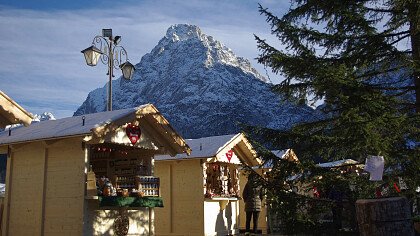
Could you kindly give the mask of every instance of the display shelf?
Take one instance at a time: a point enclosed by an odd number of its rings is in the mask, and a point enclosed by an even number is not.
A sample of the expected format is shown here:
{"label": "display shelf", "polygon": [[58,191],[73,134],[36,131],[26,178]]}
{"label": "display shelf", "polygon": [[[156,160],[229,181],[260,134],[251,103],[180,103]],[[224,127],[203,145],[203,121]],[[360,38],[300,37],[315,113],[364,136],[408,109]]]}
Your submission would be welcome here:
{"label": "display shelf", "polygon": [[[156,197],[160,195],[159,183],[157,182],[141,181],[140,178],[144,176],[149,180],[156,177],[150,176],[152,167],[151,157],[144,155],[127,155],[127,152],[111,149],[108,147],[103,146],[93,147],[90,156],[90,163],[97,179],[103,176],[109,179],[115,189],[128,189],[129,193],[139,191],[141,191],[144,196],[151,196]],[[152,186],[149,184],[155,184]]]}
{"label": "display shelf", "polygon": [[85,199],[88,200],[98,200],[99,198],[99,196],[85,196]]}
{"label": "display shelf", "polygon": [[90,161],[108,161],[111,159],[107,158],[91,158]]}
{"label": "display shelf", "polygon": [[160,197],[153,197],[148,196],[142,197],[130,197],[110,196],[99,196],[98,198],[99,202],[99,206],[102,208],[115,207],[152,207],[150,208],[157,207],[163,207],[163,199]]}
{"label": "display shelf", "polygon": [[242,199],[238,197],[214,197],[212,198],[205,198],[206,201],[218,201],[223,200],[236,201]]}
{"label": "display shelf", "polygon": [[140,176],[139,181],[139,190],[143,191],[146,197],[147,196],[160,196],[160,180],[158,177],[150,176]]}

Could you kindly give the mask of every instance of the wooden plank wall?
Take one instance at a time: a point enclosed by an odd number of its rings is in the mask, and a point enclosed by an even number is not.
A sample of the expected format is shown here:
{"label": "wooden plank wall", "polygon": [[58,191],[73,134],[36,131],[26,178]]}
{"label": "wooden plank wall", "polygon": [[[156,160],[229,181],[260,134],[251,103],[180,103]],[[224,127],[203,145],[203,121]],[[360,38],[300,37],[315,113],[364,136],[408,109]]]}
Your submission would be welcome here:
{"label": "wooden plank wall", "polygon": [[202,169],[199,158],[193,160],[171,161],[155,161],[155,176],[161,177],[161,193],[164,203],[164,208],[155,208],[155,229],[156,235],[204,235],[204,211],[203,200],[204,202]]}
{"label": "wooden plank wall", "polygon": [[25,235],[82,235],[83,223],[84,181],[84,170],[85,166],[84,153],[81,146],[81,139],[73,138],[75,139],[65,139],[48,143],[41,141],[12,146],[10,156],[8,160],[8,170],[6,181],[8,185],[5,202],[5,217],[3,227],[3,235]]}
{"label": "wooden plank wall", "polygon": [[45,203],[45,218],[44,235],[82,235],[83,231],[83,208],[84,198],[85,172],[84,151],[81,146],[81,140],[74,139],[68,140],[58,142],[51,145],[48,150]]}
{"label": "wooden plank wall", "polygon": [[8,185],[8,206],[7,222],[5,226],[6,230],[6,235],[41,235],[43,186],[45,146],[40,142],[17,146],[12,149],[10,160],[12,159],[11,166],[11,173],[10,177],[11,181]]}

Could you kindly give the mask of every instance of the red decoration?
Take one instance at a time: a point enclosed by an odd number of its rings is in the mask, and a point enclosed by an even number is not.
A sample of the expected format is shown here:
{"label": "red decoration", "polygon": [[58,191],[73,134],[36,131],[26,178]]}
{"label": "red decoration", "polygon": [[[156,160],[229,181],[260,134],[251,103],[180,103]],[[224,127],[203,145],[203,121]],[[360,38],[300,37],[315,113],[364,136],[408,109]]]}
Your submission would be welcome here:
{"label": "red decoration", "polygon": [[313,189],[312,189],[314,197],[317,198],[321,197],[320,196],[320,195],[319,191],[318,191],[316,186],[313,186]]}
{"label": "red decoration", "polygon": [[233,157],[233,150],[230,150],[226,152],[226,156],[229,162],[230,162],[232,157]]}
{"label": "red decoration", "polygon": [[401,191],[397,184],[394,182],[393,185],[397,192],[400,193]]}
{"label": "red decoration", "polygon": [[383,196],[382,192],[380,187],[377,187],[375,193],[376,198],[379,198]]}
{"label": "red decoration", "polygon": [[128,124],[126,128],[126,133],[132,144],[133,145],[140,139],[141,133],[140,127],[130,124]]}

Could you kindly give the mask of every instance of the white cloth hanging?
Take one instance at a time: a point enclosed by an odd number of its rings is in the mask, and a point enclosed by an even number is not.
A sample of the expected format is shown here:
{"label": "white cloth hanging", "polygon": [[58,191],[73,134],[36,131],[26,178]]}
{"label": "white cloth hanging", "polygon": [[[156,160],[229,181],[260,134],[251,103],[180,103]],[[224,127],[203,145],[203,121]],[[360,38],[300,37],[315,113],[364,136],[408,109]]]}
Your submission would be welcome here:
{"label": "white cloth hanging", "polygon": [[381,181],[382,179],[384,168],[384,160],[383,156],[368,156],[368,158],[366,158],[366,162],[365,164],[364,171],[369,172],[370,174],[370,180],[373,181]]}

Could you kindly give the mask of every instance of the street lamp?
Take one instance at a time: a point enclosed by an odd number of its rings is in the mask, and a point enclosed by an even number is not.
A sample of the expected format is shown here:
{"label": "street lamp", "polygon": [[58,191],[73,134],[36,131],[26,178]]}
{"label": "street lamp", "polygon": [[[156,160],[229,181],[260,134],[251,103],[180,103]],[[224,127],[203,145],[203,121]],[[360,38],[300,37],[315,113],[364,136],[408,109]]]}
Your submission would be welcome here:
{"label": "street lamp", "polygon": [[113,68],[118,69],[119,68],[122,70],[123,78],[129,80],[131,79],[135,69],[133,65],[128,61],[128,57],[125,48],[119,45],[121,40],[121,36],[112,37],[112,29],[102,29],[102,35],[95,36],[92,42],[92,46],[89,47],[81,51],[85,55],[86,64],[90,66],[96,66],[100,58],[102,63],[108,66],[108,71],[107,75],[109,75],[108,99],[107,108],[108,112],[112,110],[112,86]]}

